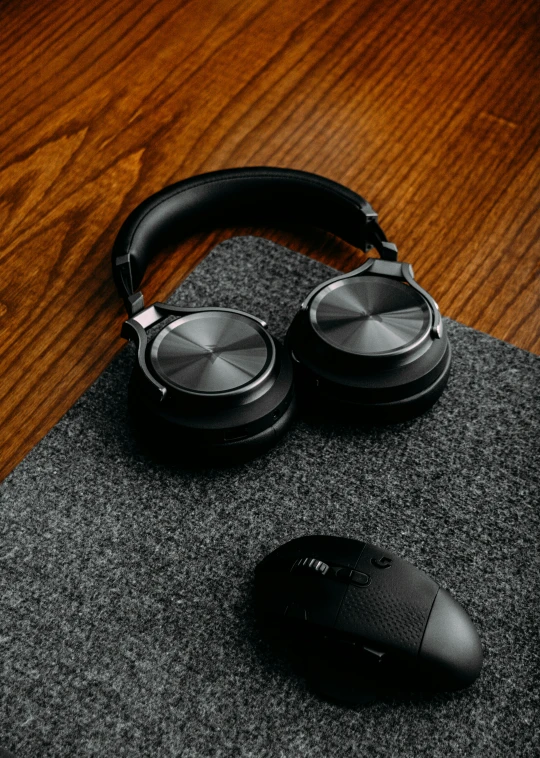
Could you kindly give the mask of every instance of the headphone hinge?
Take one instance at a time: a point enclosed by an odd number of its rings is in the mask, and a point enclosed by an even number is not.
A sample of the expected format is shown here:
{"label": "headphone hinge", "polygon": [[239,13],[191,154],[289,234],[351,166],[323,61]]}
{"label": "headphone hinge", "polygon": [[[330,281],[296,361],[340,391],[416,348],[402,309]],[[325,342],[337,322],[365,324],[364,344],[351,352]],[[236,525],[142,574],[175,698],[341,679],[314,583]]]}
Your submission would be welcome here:
{"label": "headphone hinge", "polygon": [[164,318],[164,314],[159,311],[157,307],[159,303],[155,304],[138,312],[129,320],[138,324],[145,330],[153,326]]}
{"label": "headphone hinge", "polygon": [[379,275],[402,279],[404,278],[403,269],[403,264],[399,262],[374,258],[369,273],[375,275]]}
{"label": "headphone hinge", "polygon": [[381,259],[394,262],[398,260],[398,250],[396,245],[388,241],[384,232],[377,222],[377,216],[375,213],[374,217],[366,216],[366,235],[365,239],[366,245],[365,249],[366,251],[372,247],[376,249]]}
{"label": "headphone hinge", "polygon": [[359,246],[366,254],[375,247],[375,243],[370,234],[374,226],[378,227],[377,220],[378,222],[378,213],[372,208],[370,204],[366,202],[365,205],[361,206],[360,210],[363,220],[363,230],[364,234],[363,241]]}
{"label": "headphone hinge", "polygon": [[124,301],[126,309],[130,318],[134,316],[144,310],[144,300],[142,292],[140,291],[126,297]]}

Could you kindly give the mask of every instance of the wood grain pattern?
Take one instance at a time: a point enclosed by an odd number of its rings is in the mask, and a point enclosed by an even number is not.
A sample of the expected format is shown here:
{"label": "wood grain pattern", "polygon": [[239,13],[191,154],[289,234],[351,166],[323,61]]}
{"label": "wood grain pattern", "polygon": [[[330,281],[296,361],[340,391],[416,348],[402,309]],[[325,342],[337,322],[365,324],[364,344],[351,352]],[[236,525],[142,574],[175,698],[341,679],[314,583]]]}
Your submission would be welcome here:
{"label": "wood grain pattern", "polygon": [[[201,171],[244,165],[288,166],[321,173],[364,194],[379,212],[383,227],[445,314],[532,351],[540,350],[538,264],[539,157],[538,47],[535,43],[535,4],[530,0],[521,3],[401,0],[242,0],[238,2],[187,0],[6,1],[0,4],[0,353],[2,380],[0,388],[1,476],[5,476],[89,386],[123,345],[118,336],[122,314],[109,271],[109,249],[123,218],[135,204],[164,185]],[[314,229],[224,229],[199,235],[153,263],[144,287],[147,301],[166,297],[214,244],[233,233],[259,233],[347,271],[360,261],[358,252]]]}

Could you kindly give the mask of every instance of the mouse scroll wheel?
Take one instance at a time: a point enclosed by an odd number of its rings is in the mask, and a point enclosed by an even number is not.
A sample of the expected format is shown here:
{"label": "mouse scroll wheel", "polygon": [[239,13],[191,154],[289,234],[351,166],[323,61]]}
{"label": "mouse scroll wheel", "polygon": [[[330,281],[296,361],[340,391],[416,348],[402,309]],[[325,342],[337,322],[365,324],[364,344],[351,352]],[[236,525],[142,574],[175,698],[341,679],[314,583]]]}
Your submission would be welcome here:
{"label": "mouse scroll wheel", "polygon": [[310,574],[310,575],[317,574],[324,576],[329,569],[329,566],[325,563],[318,559],[310,557],[297,559],[290,570],[295,573]]}

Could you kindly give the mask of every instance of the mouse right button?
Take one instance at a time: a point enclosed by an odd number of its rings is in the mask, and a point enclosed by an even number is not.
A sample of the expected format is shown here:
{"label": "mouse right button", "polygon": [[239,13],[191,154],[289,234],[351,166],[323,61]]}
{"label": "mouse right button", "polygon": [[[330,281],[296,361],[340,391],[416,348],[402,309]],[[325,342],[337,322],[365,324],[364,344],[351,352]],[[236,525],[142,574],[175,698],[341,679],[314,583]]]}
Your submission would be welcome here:
{"label": "mouse right button", "polygon": [[[360,578],[365,576],[369,579],[362,582],[350,581],[335,626],[336,630],[353,635],[370,643],[377,649],[381,646],[394,652],[412,658],[417,656],[432,606],[439,586],[426,574],[390,552],[381,550],[367,543],[352,573]],[[377,566],[373,560],[381,564]]]}
{"label": "mouse right button", "polygon": [[460,604],[444,589],[439,589],[430,614],[420,649],[419,656],[425,670],[434,684],[446,689],[458,689],[469,685],[479,676],[483,659],[482,648],[478,634],[469,616]]}

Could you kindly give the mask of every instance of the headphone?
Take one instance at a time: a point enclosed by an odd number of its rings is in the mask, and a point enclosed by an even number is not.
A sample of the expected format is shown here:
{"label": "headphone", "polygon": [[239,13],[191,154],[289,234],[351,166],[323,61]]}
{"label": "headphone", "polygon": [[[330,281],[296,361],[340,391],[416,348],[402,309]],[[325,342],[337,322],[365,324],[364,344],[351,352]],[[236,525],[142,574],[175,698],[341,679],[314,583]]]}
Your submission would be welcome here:
{"label": "headphone", "polygon": [[[122,326],[122,336],[136,344],[137,355],[129,386],[129,403],[135,426],[152,448],[166,450],[174,457],[207,461],[245,459],[270,448],[288,428],[297,406],[363,423],[403,421],[425,411],[437,400],[447,383],[452,353],[437,303],[415,280],[411,264],[397,262],[397,247],[388,241],[369,202],[348,188],[315,174],[263,166],[206,173],[172,184],[143,201],[125,220],[114,243],[112,255],[113,277],[129,316]],[[157,303],[146,308],[139,288],[150,259],[162,248],[176,243],[199,227],[242,222],[249,218],[252,222],[289,221],[320,227],[368,253],[373,247],[381,258],[370,258],[357,269],[324,282],[308,294],[288,330],[284,345],[271,335],[264,320],[238,310],[214,307],[186,308]]]}

